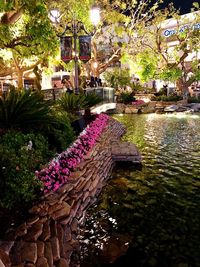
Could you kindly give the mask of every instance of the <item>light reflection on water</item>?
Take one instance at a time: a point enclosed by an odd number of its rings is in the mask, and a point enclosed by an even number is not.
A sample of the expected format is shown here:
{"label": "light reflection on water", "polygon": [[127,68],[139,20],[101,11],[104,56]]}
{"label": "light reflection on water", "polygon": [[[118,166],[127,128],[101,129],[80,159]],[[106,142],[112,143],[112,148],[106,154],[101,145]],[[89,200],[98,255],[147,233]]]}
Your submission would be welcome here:
{"label": "light reflection on water", "polygon": [[[110,235],[117,232],[118,233],[131,236],[129,242],[135,244],[130,246],[131,253],[127,252],[126,259],[126,266],[132,266],[134,259],[129,254],[134,255],[134,249],[142,251],[142,260],[135,261],[134,266],[157,266],[168,267],[179,266],[179,264],[186,264],[185,266],[193,267],[200,266],[200,258],[199,254],[200,242],[200,137],[200,115],[172,114],[150,114],[148,115],[131,115],[115,116],[113,117],[125,124],[127,128],[127,134],[122,138],[126,141],[135,143],[138,147],[142,154],[143,160],[143,165],[142,169],[125,168],[115,170],[113,177],[104,191],[97,206],[91,211],[90,218],[87,222],[88,227],[97,224],[98,226],[91,236],[87,237],[91,244],[90,248],[95,241],[100,249],[104,239],[108,240]],[[115,266],[124,266],[123,261],[121,265]],[[87,254],[87,247],[84,252]],[[91,266],[98,266],[93,263]]]}

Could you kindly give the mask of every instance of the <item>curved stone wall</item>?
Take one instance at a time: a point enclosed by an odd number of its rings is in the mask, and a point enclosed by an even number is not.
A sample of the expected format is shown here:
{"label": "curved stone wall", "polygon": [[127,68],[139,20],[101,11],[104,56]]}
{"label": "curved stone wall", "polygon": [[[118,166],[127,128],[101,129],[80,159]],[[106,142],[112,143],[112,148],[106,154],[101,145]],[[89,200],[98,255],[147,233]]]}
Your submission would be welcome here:
{"label": "curved stone wall", "polygon": [[120,137],[124,134],[125,130],[124,126],[111,118],[108,125],[94,148],[84,159],[78,166],[75,172],[71,175],[70,180],[57,191],[48,195],[30,210],[30,219],[25,222],[16,229],[6,235],[6,240],[0,241],[0,267],[20,267],[24,266],[29,267],[60,267],[77,266],[73,264],[73,256],[79,249],[79,243],[77,239],[79,232],[79,226],[83,223],[85,213],[88,207],[94,203],[103,186],[104,186],[112,171],[114,164],[111,154],[111,150],[112,142],[120,142]]}

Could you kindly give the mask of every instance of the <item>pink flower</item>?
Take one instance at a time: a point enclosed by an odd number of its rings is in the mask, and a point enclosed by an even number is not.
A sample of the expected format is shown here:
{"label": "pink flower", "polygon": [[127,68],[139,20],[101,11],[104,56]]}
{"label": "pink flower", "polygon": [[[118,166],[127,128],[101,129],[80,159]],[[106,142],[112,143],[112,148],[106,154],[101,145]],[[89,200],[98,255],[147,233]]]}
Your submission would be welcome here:
{"label": "pink flower", "polygon": [[89,124],[85,130],[81,133],[79,137],[75,142],[72,147],[69,148],[65,151],[58,155],[55,159],[50,162],[48,167],[40,171],[36,171],[36,177],[42,181],[44,185],[43,190],[44,194],[45,194],[51,191],[55,191],[63,185],[68,179],[71,173],[77,166],[81,161],[90,149],[94,147],[98,138],[107,124],[109,116],[105,114],[100,114],[93,122]]}

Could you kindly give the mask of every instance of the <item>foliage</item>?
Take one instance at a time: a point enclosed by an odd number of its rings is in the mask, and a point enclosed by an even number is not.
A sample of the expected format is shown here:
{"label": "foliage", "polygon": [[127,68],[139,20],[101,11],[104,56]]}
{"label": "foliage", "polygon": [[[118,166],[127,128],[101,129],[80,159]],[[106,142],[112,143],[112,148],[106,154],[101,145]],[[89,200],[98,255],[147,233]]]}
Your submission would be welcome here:
{"label": "foliage", "polygon": [[122,92],[119,96],[118,101],[125,104],[129,104],[133,102],[134,100],[135,102],[135,98],[132,92]]}
{"label": "foliage", "polygon": [[156,73],[156,69],[158,62],[158,58],[155,57],[154,54],[146,49],[147,50],[145,50],[137,55],[136,57],[135,66],[134,71],[135,69],[135,74],[139,76],[140,80],[143,82],[145,82],[149,80],[154,79]]}
{"label": "foliage", "polygon": [[12,89],[5,99],[0,97],[0,127],[6,129],[19,129],[24,132],[29,132],[31,131],[38,132],[38,131],[48,138],[49,146],[50,150],[59,151],[64,150],[72,142],[74,138],[74,134],[68,118],[67,114],[61,113],[57,114],[51,107],[50,103],[44,100],[43,96],[40,92],[22,91],[23,92]]}
{"label": "foliage", "polygon": [[92,149],[100,135],[103,130],[107,124],[109,117],[105,114],[100,114],[96,119],[96,120],[89,124],[89,125],[85,130],[79,137],[73,145],[72,147],[62,153],[55,159],[50,163],[48,167],[44,169],[37,173],[37,177],[43,182],[44,186],[44,193],[47,193],[51,191],[55,191],[67,181],[71,173],[80,162],[87,153],[88,151]]}
{"label": "foliage", "polygon": [[111,71],[106,72],[104,76],[105,80],[108,84],[110,86],[116,89],[117,88],[124,88],[126,86],[130,86],[131,84],[131,78],[128,69],[124,69],[116,68]]}
{"label": "foliage", "polygon": [[188,97],[188,100],[187,98],[188,103],[200,103],[200,97]]}
{"label": "foliage", "polygon": [[[48,149],[48,143],[46,139],[40,134],[24,134],[20,132],[13,131],[9,131],[0,137],[0,151],[1,155],[0,162],[0,207],[3,208],[13,209],[18,208],[16,209],[22,208],[35,199],[38,195],[42,184],[35,178],[35,170],[40,168],[44,164],[48,161],[51,155]],[[32,148],[28,148],[29,141],[33,142],[32,143]]]}
{"label": "foliage", "polygon": [[176,67],[174,68],[169,68],[165,70],[163,70],[159,75],[158,73],[158,78],[164,81],[169,81],[173,82],[177,80],[182,77],[182,70],[180,68]]}
{"label": "foliage", "polygon": [[88,109],[102,102],[102,100],[99,96],[94,93],[90,93],[86,95],[85,94],[85,98],[84,103],[82,107],[82,108],[87,109]]}
{"label": "foliage", "polygon": [[49,149],[55,152],[60,152],[65,150],[73,141],[75,137],[75,134],[71,125],[70,120],[67,113],[65,112],[56,112],[56,111],[52,113],[52,114],[56,123],[51,124],[53,125],[48,125],[48,127],[45,127],[39,131],[48,139],[49,147]]}
{"label": "foliage", "polygon": [[94,93],[85,95],[86,94],[81,94],[77,95],[75,94],[71,94],[65,93],[57,102],[57,108],[60,110],[65,111],[68,115],[71,121],[72,121],[76,120],[78,116],[78,112],[82,109],[86,109],[90,108],[95,105],[101,102],[103,100]]}
{"label": "foliage", "polygon": [[41,128],[45,126],[50,124],[55,123],[55,121],[50,114],[50,108],[49,103],[44,101],[43,95],[37,92],[26,91],[20,92],[12,88],[11,90],[5,99],[2,96],[0,99],[0,127],[8,129],[19,129],[17,128],[24,129],[30,128],[32,129]]}
{"label": "foliage", "polygon": [[[199,62],[197,58],[193,58],[189,65],[184,63],[188,58],[189,54],[199,50],[199,45],[200,31],[194,27],[183,27],[183,25],[194,25],[199,23],[199,12],[194,12],[191,20],[191,16],[182,16],[171,6],[162,10],[157,10],[155,15],[152,19],[150,24],[146,25],[142,23],[137,25],[137,34],[133,35],[133,45],[130,44],[130,50],[132,50],[133,60],[135,60],[136,70],[140,74],[142,79],[146,80],[154,78],[160,78],[166,81],[177,81],[177,86],[183,94],[191,84],[196,80],[198,80],[198,66]],[[165,20],[166,22],[169,18],[177,22],[177,27],[174,25],[173,32],[170,36],[164,36],[164,31],[166,28]],[[177,42],[175,46],[170,46],[173,42]]]}
{"label": "foliage", "polygon": [[173,101],[179,101],[183,99],[182,96],[173,95],[171,96],[162,95],[158,96],[155,96],[150,99],[153,101],[165,101],[167,102],[170,101],[168,102]]}
{"label": "foliage", "polygon": [[[25,70],[33,70],[39,63],[42,69],[42,67],[47,64],[49,56],[54,56],[58,51],[58,40],[50,21],[46,7],[43,0],[33,1],[24,1],[21,0],[17,1],[4,1],[4,4],[0,6],[0,10],[2,15],[0,19],[0,34],[2,37],[0,41],[1,55],[1,59],[0,66],[1,64],[0,76],[12,75],[13,76],[18,76],[18,86],[22,87],[22,76]],[[10,56],[5,56],[10,53]]]}

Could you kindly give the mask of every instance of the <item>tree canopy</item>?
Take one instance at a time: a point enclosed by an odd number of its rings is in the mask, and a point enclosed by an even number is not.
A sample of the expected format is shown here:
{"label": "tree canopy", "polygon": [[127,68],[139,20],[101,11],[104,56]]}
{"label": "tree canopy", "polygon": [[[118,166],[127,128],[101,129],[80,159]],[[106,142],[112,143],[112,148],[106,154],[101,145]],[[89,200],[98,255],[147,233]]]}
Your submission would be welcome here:
{"label": "tree canopy", "polygon": [[188,86],[198,78],[200,61],[198,56],[198,52],[200,48],[200,32],[199,28],[200,16],[198,4],[196,4],[192,14],[181,15],[171,5],[168,9],[156,11],[156,14],[148,25],[138,24],[137,34],[134,40],[134,46],[131,43],[130,50],[135,61],[135,70],[142,80],[146,81],[150,79],[154,79],[159,78],[163,80],[173,81],[177,81],[177,85],[182,92],[187,90]]}

